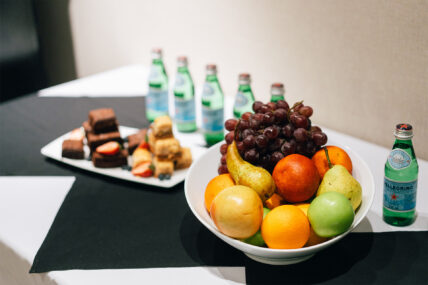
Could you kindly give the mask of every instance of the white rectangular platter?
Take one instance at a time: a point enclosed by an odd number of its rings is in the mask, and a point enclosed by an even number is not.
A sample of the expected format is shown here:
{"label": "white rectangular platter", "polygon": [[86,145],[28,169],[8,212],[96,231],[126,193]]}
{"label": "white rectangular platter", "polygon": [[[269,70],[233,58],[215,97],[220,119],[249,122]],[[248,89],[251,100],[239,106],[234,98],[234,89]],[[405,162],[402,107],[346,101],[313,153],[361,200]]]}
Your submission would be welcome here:
{"label": "white rectangular platter", "polygon": [[[71,159],[62,157],[62,144],[63,140],[68,138],[69,134],[68,132],[49,143],[41,149],[41,154],[50,158],[72,166],[92,172],[129,181],[166,188],[170,188],[181,182],[185,179],[188,169],[175,170],[170,180],[160,180],[154,177],[149,177],[147,178],[134,176],[129,170],[122,169],[121,167],[111,168],[96,168],[88,158],[90,153],[89,147],[86,145],[84,146],[85,158],[80,160],[76,159]],[[197,133],[189,135],[175,132],[175,136],[180,142],[183,147],[189,147],[194,161],[202,155],[207,149],[201,146],[200,140]],[[138,132],[138,129],[124,126],[120,126],[119,129],[122,139],[131,134]],[[128,164],[131,165],[131,157],[128,157]]]}

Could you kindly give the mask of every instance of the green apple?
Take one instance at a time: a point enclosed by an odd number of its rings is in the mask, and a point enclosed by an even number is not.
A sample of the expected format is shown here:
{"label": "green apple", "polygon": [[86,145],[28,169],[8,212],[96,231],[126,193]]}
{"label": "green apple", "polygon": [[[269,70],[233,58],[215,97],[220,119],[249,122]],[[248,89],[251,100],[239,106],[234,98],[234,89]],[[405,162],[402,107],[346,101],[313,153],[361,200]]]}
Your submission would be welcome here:
{"label": "green apple", "polygon": [[311,203],[308,210],[308,218],[313,229],[316,234],[321,237],[332,237],[340,234],[348,230],[352,224],[355,214],[351,202],[343,194],[336,192],[326,192],[315,198]]}
{"label": "green apple", "polygon": [[[254,235],[246,239],[242,240],[243,242],[257,246],[261,246],[261,247],[265,245],[265,243],[262,237],[261,232],[259,229]],[[270,209],[264,207],[263,210],[263,219],[270,211]]]}

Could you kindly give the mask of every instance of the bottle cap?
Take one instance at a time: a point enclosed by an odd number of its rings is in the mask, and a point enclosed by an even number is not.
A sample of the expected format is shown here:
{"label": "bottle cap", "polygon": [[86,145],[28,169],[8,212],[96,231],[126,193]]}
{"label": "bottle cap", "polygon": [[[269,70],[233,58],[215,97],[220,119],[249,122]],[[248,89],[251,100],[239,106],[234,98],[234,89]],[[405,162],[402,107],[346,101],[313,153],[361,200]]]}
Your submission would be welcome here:
{"label": "bottle cap", "polygon": [[216,75],[217,73],[217,66],[214,64],[208,64],[206,67],[206,71],[207,75]]}
{"label": "bottle cap", "polygon": [[401,123],[396,125],[396,130],[395,128],[394,134],[397,139],[404,139],[402,140],[411,139],[413,136],[413,127],[409,124],[403,123]]}
{"label": "bottle cap", "polygon": [[239,85],[249,85],[251,83],[251,79],[250,74],[246,73],[243,73],[239,74],[239,80],[238,78]]}
{"label": "bottle cap", "polygon": [[153,59],[161,59],[162,57],[162,49],[160,48],[153,48],[151,52],[152,58]]}
{"label": "bottle cap", "polygon": [[188,61],[186,56],[179,56],[177,59],[177,63],[178,67],[186,67],[188,65]]}
{"label": "bottle cap", "polygon": [[284,85],[281,83],[273,83],[271,86],[271,95],[284,95],[285,91]]}

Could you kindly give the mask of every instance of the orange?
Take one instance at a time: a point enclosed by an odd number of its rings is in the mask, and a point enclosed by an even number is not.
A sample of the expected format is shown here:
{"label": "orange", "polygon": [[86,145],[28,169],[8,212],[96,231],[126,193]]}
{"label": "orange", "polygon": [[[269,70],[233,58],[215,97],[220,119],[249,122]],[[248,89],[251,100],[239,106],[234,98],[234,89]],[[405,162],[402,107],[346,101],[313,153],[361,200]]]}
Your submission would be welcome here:
{"label": "orange", "polygon": [[265,202],[266,207],[272,210],[274,208],[280,206],[283,201],[283,199],[279,194],[275,193],[269,198]]}
{"label": "orange", "polygon": [[[348,154],[344,150],[339,147],[335,146],[327,146],[328,153],[330,160],[333,165],[339,164],[344,166],[349,172],[352,176],[352,162]],[[315,153],[312,159],[322,179],[329,168],[324,148]]]}
{"label": "orange", "polygon": [[229,173],[226,174],[222,174],[215,177],[209,182],[205,190],[205,206],[208,212],[210,212],[211,204],[214,199],[217,195],[219,193],[226,188],[236,185],[232,177]]}
{"label": "orange", "polygon": [[310,225],[307,217],[299,208],[293,205],[282,205],[271,210],[265,217],[262,222],[261,231],[263,239],[269,248],[278,249],[294,249],[303,247],[308,241],[310,233]]}
{"label": "orange", "polygon": [[313,196],[317,190],[320,182],[320,176],[312,160],[300,154],[293,154],[287,156],[279,161],[275,167],[272,176],[277,187],[277,193],[281,195],[285,200],[292,203],[301,202],[307,200]]}
{"label": "orange", "polygon": [[[328,238],[324,238],[319,236],[313,231],[312,227],[310,227],[310,233],[309,238],[305,246],[306,247],[318,244],[328,240]],[[307,212],[310,205],[309,203],[301,203],[299,204],[295,204],[295,206],[296,206],[302,210],[307,217]]]}

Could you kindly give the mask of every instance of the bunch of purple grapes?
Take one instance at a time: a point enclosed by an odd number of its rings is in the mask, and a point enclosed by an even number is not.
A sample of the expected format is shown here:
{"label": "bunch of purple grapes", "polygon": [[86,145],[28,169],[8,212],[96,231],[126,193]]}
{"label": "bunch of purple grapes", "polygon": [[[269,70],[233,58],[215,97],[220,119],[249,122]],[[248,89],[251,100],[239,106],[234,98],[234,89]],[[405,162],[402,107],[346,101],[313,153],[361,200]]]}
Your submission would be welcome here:
{"label": "bunch of purple grapes", "polygon": [[304,155],[310,158],[324,145],[327,143],[327,137],[318,126],[312,126],[310,118],[313,113],[312,107],[303,105],[303,101],[295,103],[290,109],[288,102],[280,100],[275,103],[271,102],[265,104],[259,101],[254,102],[252,107],[255,114],[248,112],[244,113],[240,119],[228,119],[225,123],[225,128],[229,131],[225,136],[226,143],[221,145],[220,150],[222,155],[221,160],[221,164],[218,169],[218,174],[228,173],[226,162],[226,155],[228,146],[235,140],[238,151],[243,159],[250,163],[264,168],[271,172],[277,163],[284,157],[295,153]]}

